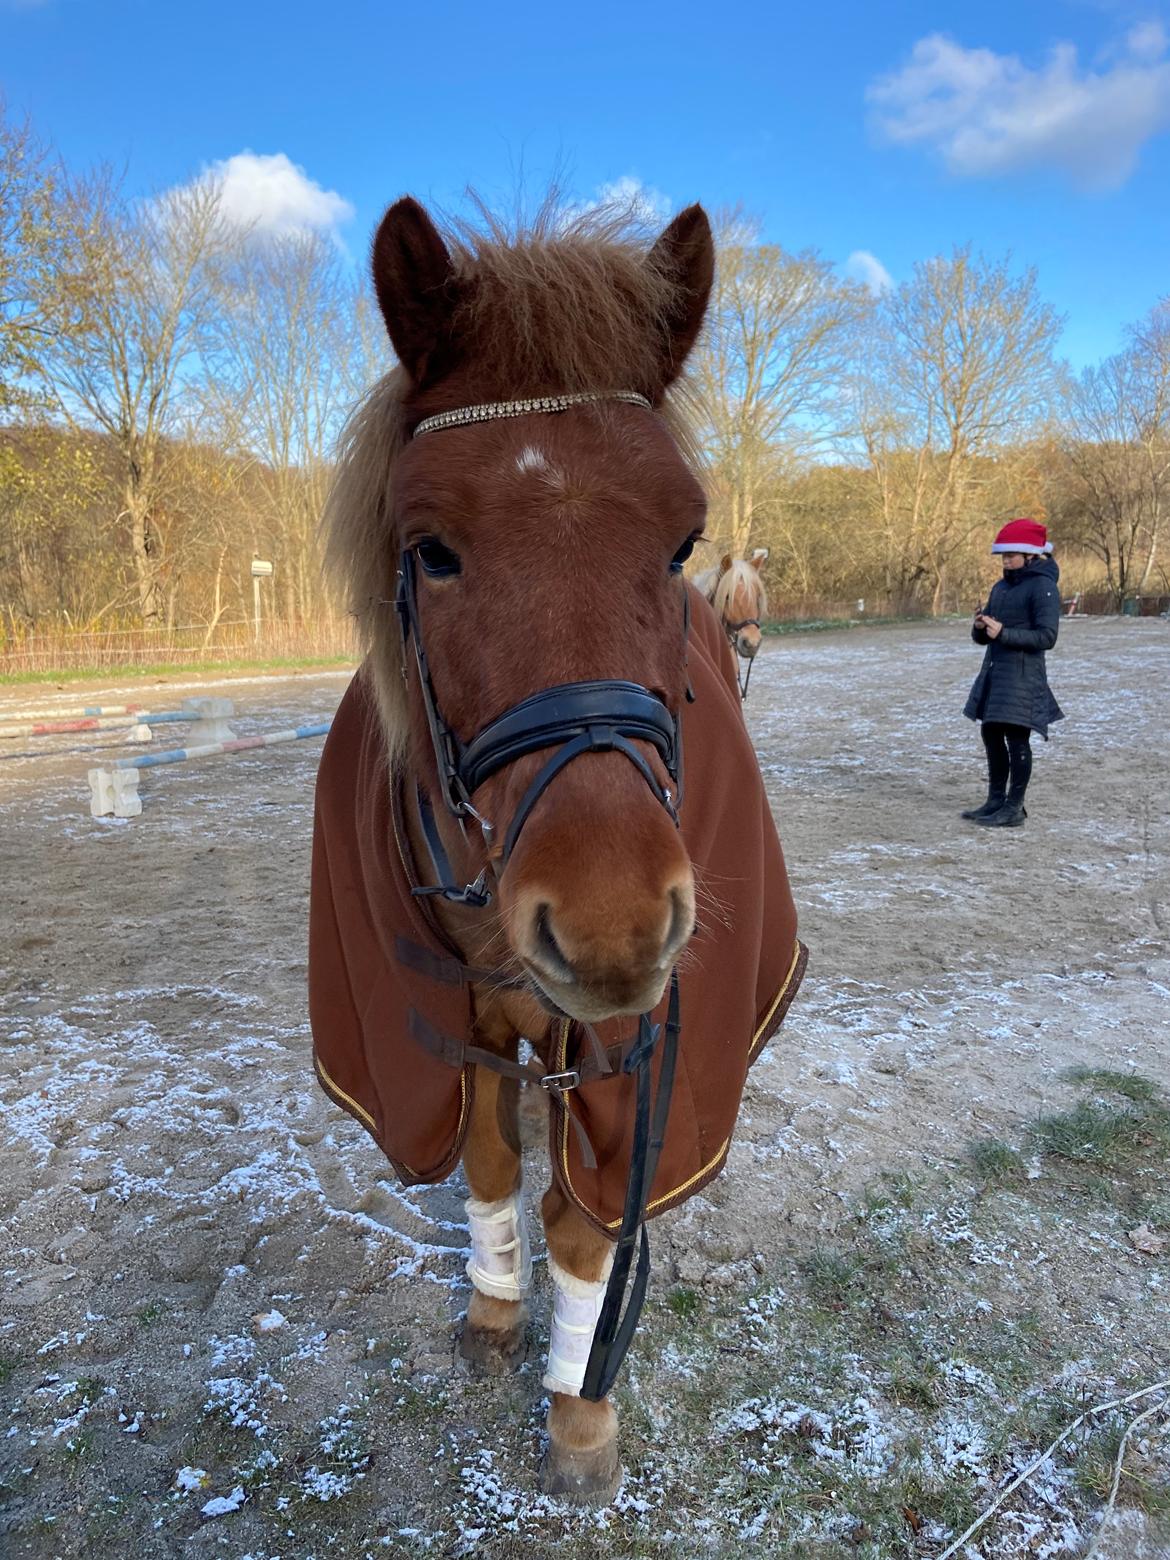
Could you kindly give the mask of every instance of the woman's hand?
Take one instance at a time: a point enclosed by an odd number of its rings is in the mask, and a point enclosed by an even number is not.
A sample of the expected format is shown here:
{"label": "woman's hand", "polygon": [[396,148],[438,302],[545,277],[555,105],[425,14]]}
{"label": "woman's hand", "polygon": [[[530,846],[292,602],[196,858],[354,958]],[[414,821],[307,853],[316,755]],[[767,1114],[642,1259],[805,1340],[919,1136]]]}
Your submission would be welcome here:
{"label": "woman's hand", "polygon": [[983,613],[976,618],[976,623],[984,629],[990,639],[995,640],[999,635],[1003,625],[1000,621]]}

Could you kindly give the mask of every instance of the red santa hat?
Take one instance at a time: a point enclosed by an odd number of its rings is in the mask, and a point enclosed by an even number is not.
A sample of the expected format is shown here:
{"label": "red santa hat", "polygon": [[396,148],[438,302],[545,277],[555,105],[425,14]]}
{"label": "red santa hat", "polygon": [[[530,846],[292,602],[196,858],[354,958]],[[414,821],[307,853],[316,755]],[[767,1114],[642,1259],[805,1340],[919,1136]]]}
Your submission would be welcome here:
{"label": "red santa hat", "polygon": [[1041,555],[1047,551],[1047,534],[1045,525],[1030,518],[1016,518],[1006,523],[999,531],[992,546],[992,553],[1017,553]]}

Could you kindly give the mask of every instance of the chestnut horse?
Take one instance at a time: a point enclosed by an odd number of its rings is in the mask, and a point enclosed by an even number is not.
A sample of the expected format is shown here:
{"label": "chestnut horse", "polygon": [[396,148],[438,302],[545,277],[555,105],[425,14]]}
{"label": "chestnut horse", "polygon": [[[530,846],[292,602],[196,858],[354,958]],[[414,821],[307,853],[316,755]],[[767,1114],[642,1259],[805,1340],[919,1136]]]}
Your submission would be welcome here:
{"label": "chestnut horse", "polygon": [[756,548],[748,559],[735,559],[731,553],[724,554],[719,564],[696,575],[693,583],[712,605],[738,657],[747,663],[747,673],[741,680],[741,694],[746,697],[752,664],[759,650],[762,635],[760,621],[767,608],[767,599],[760,568],[769,555],[768,548]]}
{"label": "chestnut horse", "polygon": [[[471,1290],[460,1350],[484,1371],[514,1368],[524,1356],[529,1259],[520,1189],[517,1080],[536,1076],[571,1119],[564,1100],[588,1075],[559,1039],[574,1025],[610,1072],[594,1024],[640,1014],[637,1043],[617,1058],[626,1084],[638,1073],[638,1136],[658,1164],[665,1112],[642,1115],[653,1050],[659,1091],[679,1032],[677,964],[696,927],[696,879],[679,821],[682,713],[695,683],[702,708],[732,724],[709,771],[726,777],[729,748],[751,760],[725,646],[681,572],[704,525],[705,503],[684,420],[667,397],[699,333],[713,279],[714,249],[707,217],[697,204],[681,212],[648,250],[631,241],[613,217],[547,215],[527,235],[440,233],[418,202],[403,197],[383,217],[371,253],[376,294],[399,363],[351,420],[330,502],[328,556],[360,624],[368,655],[327,744],[318,791],[310,997],[321,1084],[386,1145],[382,1110],[399,1110],[412,1131],[425,1110],[424,1048],[454,1093],[459,1131],[447,1159],[391,1154],[404,1179],[439,1179],[461,1156],[470,1192]],[[606,1325],[607,1279],[631,1244],[566,1193],[570,1133],[563,1153],[541,1204],[555,1298],[546,1386],[551,1396],[543,1488],[588,1502],[609,1500],[620,1481],[612,1373],[593,1364]],[[751,821],[753,854],[787,920],[782,938],[761,935],[765,887],[745,920],[752,970],[705,1026],[733,1091],[726,1142],[676,1185],[678,1201],[723,1167],[746,1068],[782,1016],[804,968],[781,856],[762,787],[751,809],[719,800],[693,816],[710,839],[715,814]],[[390,937],[404,982],[431,976],[448,1012],[469,1001],[473,1046],[461,1047],[411,1009],[404,1062],[390,1062],[390,1025],[408,1025],[383,985],[362,989],[363,970],[380,956],[367,912],[402,861],[430,865],[410,872],[402,915],[430,918],[431,942]],[[348,810],[371,815],[370,850],[330,845],[329,828]],[[334,917],[360,901],[356,941],[327,967]],[[328,1048],[350,1009],[362,1074]],[[758,1000],[757,961],[771,959],[766,998]],[[518,1037],[528,1037],[540,1060],[518,1063]],[[597,1147],[597,1162],[623,1146],[617,1131]],[[350,788],[330,814],[328,786]],[[688,641],[691,603],[705,615]],[[360,1092],[381,1067],[378,1095]],[[671,993],[662,1024],[648,1020]]]}

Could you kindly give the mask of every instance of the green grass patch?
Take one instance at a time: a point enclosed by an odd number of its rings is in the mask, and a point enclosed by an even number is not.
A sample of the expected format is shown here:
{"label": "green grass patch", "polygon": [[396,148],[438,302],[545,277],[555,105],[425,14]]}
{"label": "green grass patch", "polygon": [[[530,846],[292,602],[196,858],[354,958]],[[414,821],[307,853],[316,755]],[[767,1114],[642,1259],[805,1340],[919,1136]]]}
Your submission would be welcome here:
{"label": "green grass patch", "polygon": [[1030,1128],[1031,1136],[1042,1152],[1081,1164],[1096,1164],[1117,1167],[1124,1165],[1147,1148],[1170,1148],[1170,1111],[1161,1106],[1127,1109],[1083,1101],[1070,1110],[1040,1117]]}
{"label": "green grass patch", "polygon": [[858,1218],[863,1221],[881,1220],[885,1216],[911,1210],[915,1200],[915,1185],[909,1174],[884,1171],[863,1188],[857,1208]]}
{"label": "green grass patch", "polygon": [[969,1166],[983,1182],[993,1184],[1009,1183],[1020,1180],[1026,1174],[1023,1157],[1018,1150],[1001,1141],[988,1138],[973,1141],[968,1145],[965,1158]]}
{"label": "green grass patch", "polygon": [[1155,1083],[1134,1073],[1125,1073],[1115,1070],[1076,1066],[1065,1070],[1061,1076],[1071,1082],[1092,1087],[1100,1091],[1119,1094],[1132,1101],[1142,1103],[1158,1101],[1161,1092]]}
{"label": "green grass patch", "polygon": [[668,1306],[675,1316],[684,1321],[693,1321],[698,1315],[702,1306],[702,1298],[696,1290],[683,1286],[678,1286],[669,1292],[666,1298]]}
{"label": "green grass patch", "polygon": [[1106,1069],[1078,1067],[1065,1071],[1064,1078],[1094,1092],[1092,1098],[1079,1101],[1071,1110],[1041,1116],[1030,1126],[1030,1136],[1041,1151],[1083,1167],[1099,1166],[1113,1170],[1140,1168],[1152,1149],[1161,1163],[1170,1147],[1170,1106],[1157,1086],[1139,1075]]}
{"label": "green grass patch", "polygon": [[761,631],[765,636],[780,637],[797,634],[851,629],[861,627],[888,626],[910,623],[922,623],[930,620],[920,615],[887,616],[874,615],[859,617],[834,617],[788,620],[769,620],[761,623]]}
{"label": "green grass patch", "polygon": [[799,1264],[811,1297],[820,1305],[838,1309],[860,1297],[863,1288],[864,1266],[859,1256],[853,1253],[825,1250],[814,1252]]}
{"label": "green grass patch", "polygon": [[[1132,1439],[1126,1449],[1117,1496],[1117,1505],[1136,1507],[1148,1515],[1157,1518],[1170,1518],[1170,1485],[1147,1464]],[[1102,1429],[1093,1435],[1078,1455],[1076,1462],[1076,1481],[1079,1488],[1095,1501],[1102,1502],[1108,1498],[1125,1429],[1123,1424]]]}

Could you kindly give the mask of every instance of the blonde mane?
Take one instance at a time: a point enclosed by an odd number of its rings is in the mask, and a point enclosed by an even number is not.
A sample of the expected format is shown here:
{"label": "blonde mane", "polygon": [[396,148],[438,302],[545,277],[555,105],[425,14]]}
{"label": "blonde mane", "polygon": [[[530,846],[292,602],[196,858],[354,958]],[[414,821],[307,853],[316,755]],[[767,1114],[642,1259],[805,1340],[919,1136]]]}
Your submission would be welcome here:
{"label": "blonde mane", "polygon": [[748,590],[755,604],[754,616],[762,617],[767,609],[767,598],[763,581],[757,570],[745,559],[734,559],[727,570],[720,574],[718,567],[706,571],[695,578],[695,585],[707,597],[721,621],[734,619],[729,605],[740,586]]}
{"label": "blonde mane", "polygon": [[[660,379],[661,338],[675,283],[646,262],[645,234],[625,209],[606,208],[568,217],[550,202],[527,227],[509,234],[499,220],[483,212],[484,232],[463,223],[448,226],[443,236],[464,289],[453,326],[484,384],[476,400],[512,399],[545,392],[550,382],[564,392],[643,388]],[[395,468],[405,442],[405,404],[412,388],[404,370],[398,367],[373,386],[349,419],[340,441],[337,468],[323,518],[326,569],[356,620],[392,763],[402,761],[408,726],[400,631],[393,603],[397,565],[397,544],[390,517]],[[684,458],[697,473],[701,468],[690,396],[682,379],[674,381],[660,409]]]}

